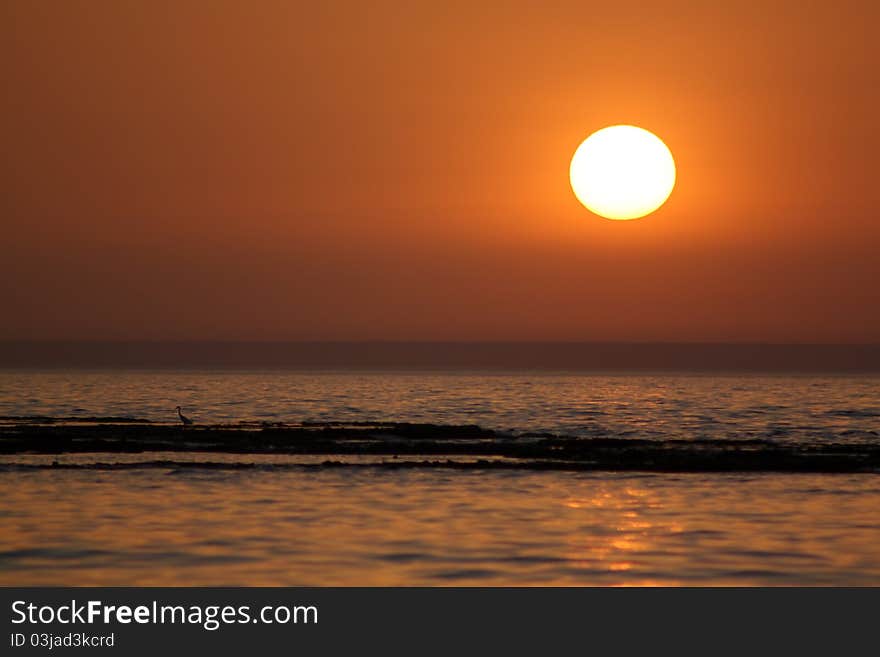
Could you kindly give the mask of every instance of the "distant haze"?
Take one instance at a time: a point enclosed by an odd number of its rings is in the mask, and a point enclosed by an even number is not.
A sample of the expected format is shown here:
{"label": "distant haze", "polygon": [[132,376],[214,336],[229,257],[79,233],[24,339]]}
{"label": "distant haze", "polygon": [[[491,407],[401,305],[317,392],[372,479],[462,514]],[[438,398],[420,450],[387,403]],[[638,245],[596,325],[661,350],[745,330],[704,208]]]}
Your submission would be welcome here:
{"label": "distant haze", "polygon": [[880,345],[654,344],[522,343],[471,343],[317,342],[313,343],[175,342],[29,342],[0,342],[0,368],[71,369],[75,368],[144,369],[288,369],[311,370],[482,370],[607,371],[635,372],[642,371],[742,372],[880,373]]}

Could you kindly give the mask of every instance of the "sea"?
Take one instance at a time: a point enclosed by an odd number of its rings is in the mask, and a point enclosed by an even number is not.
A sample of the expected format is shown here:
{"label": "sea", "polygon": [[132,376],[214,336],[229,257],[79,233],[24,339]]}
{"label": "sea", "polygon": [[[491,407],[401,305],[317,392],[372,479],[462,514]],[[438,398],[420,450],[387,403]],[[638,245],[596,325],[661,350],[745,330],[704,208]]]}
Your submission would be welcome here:
{"label": "sea", "polygon": [[[88,465],[152,456],[99,454],[46,457],[24,454],[0,454],[0,585],[425,586],[880,585],[880,476],[876,473],[711,472],[685,473],[430,468],[402,469],[377,467],[177,468],[173,461],[192,458],[185,453],[166,455],[163,467],[107,469]],[[0,417],[5,421],[45,417],[63,425],[107,416],[177,424],[176,405],[199,425],[257,422],[402,422],[479,426],[509,435],[554,434],[584,438],[791,443],[806,446],[880,442],[880,377],[872,375],[527,372],[91,370],[6,370],[0,370]],[[210,460],[233,464],[260,462],[254,454],[215,454]],[[74,459],[82,468],[55,469],[46,459]]]}

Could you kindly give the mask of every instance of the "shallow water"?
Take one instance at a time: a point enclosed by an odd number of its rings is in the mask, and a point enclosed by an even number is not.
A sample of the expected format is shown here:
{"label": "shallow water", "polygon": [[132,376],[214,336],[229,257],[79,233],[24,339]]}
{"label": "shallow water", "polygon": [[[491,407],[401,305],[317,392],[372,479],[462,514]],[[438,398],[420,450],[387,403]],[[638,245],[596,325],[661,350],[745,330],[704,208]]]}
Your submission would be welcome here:
{"label": "shallow water", "polygon": [[53,372],[0,371],[0,416],[21,415],[75,416],[121,416],[176,422],[175,406],[182,405],[189,416],[204,424],[234,421],[403,421],[445,424],[477,424],[492,430],[547,431],[586,436],[612,436],[657,439],[767,439],[780,441],[841,442],[877,441],[880,437],[880,377],[749,376],[504,374],[231,372],[145,372],[141,371]]}
{"label": "shallow water", "polygon": [[[880,476],[873,474],[658,474],[433,468],[407,470],[368,466],[323,468],[278,463],[287,456],[173,454],[179,465],[115,470],[32,467],[51,463],[128,462],[162,455],[18,455],[0,458],[0,585],[496,585],[791,584],[880,585]],[[247,420],[400,421],[473,424],[514,432],[553,431],[582,436],[793,441],[798,443],[877,442],[880,419],[880,377],[510,375],[506,374],[355,374],[147,372],[1,372],[0,415],[125,416],[172,422],[177,403],[202,423]],[[193,459],[265,464],[245,470],[183,467]]]}
{"label": "shallow water", "polygon": [[42,470],[0,473],[0,585],[496,585],[799,584],[880,585],[880,477],[869,475],[665,475],[508,471],[392,471],[377,469],[206,471],[169,468],[122,472]]}

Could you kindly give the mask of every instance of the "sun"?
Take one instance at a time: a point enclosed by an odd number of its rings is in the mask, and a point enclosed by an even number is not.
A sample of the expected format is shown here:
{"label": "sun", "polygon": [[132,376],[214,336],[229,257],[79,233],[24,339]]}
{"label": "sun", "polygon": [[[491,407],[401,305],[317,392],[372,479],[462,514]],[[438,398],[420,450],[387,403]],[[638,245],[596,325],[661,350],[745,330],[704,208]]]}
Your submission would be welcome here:
{"label": "sun", "polygon": [[676,167],[670,150],[662,140],[647,130],[631,125],[615,125],[598,130],[581,143],[572,157],[570,168],[570,182],[575,195],[584,206],[595,214],[613,220],[629,220],[646,216],[661,207],[671,194],[676,178]]}

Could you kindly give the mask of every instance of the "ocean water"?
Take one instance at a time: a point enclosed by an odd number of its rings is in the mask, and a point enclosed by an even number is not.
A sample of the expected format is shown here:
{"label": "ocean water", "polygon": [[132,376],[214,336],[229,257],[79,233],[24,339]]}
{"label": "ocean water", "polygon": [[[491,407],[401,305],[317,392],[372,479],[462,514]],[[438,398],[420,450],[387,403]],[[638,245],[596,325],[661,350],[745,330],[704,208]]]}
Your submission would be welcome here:
{"label": "ocean water", "polygon": [[[26,467],[22,464],[50,466],[53,456],[4,455],[0,470],[0,585],[678,585],[880,585],[880,478],[877,474],[709,473],[688,474],[599,472],[312,467],[273,456],[218,454],[149,456],[172,461],[159,467],[125,469]],[[478,425],[510,432],[550,431],[587,437],[604,435],[655,439],[752,439],[824,443],[880,442],[880,377],[622,376],[469,373],[451,374],[240,372],[0,372],[0,416],[123,416],[173,422],[178,403],[200,423],[248,421],[404,421]],[[65,457],[79,463],[137,461],[141,456],[91,454]],[[201,458],[220,463],[256,463],[250,469],[182,467],[186,461]]]}
{"label": "ocean water", "polygon": [[491,373],[374,373],[73,371],[69,372],[0,371],[0,416],[34,416],[73,417],[118,416],[177,423],[175,406],[182,405],[186,414],[203,424],[245,421],[384,421],[479,425],[486,428],[516,432],[556,432],[577,436],[607,436],[658,439],[765,439],[781,441],[836,442],[876,441],[880,430],[880,376],[766,376],[523,374]]}

